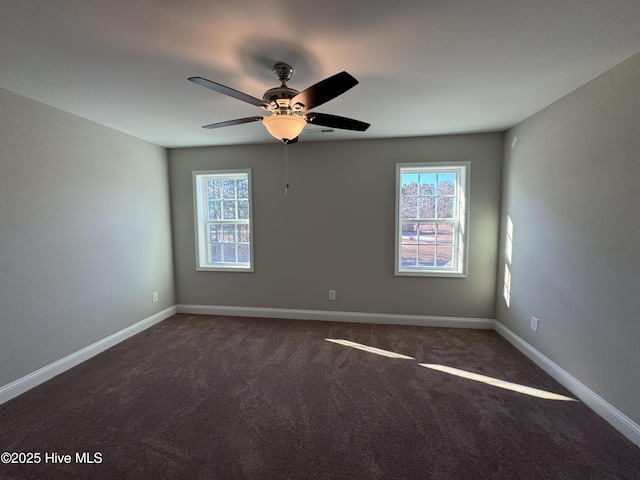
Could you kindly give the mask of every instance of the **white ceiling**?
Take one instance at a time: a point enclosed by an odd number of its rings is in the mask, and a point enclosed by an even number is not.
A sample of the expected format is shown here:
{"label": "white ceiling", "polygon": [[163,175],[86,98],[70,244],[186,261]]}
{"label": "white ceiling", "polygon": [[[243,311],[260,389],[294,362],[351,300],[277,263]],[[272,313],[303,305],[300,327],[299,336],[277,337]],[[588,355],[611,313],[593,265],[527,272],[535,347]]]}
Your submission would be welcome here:
{"label": "white ceiling", "polygon": [[359,85],[314,111],[350,117],[373,124],[367,132],[304,133],[300,141],[392,137],[503,130],[514,125],[627,58],[640,51],[640,1],[636,0],[294,0],[2,0],[0,16],[0,87],[165,147],[275,142],[259,122],[214,130],[200,129],[203,124],[263,114],[260,109],[188,82],[188,76],[201,76],[260,98],[264,91],[279,84],[270,68],[279,60],[291,64],[296,71],[288,86],[301,90],[344,69],[360,81]]}

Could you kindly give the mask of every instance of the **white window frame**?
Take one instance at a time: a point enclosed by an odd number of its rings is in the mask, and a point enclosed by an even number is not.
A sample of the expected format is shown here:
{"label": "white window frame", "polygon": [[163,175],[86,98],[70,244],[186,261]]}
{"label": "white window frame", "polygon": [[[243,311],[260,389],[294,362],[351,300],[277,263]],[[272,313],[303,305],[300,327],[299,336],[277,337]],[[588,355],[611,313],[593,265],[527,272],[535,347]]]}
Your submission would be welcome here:
{"label": "white window frame", "polygon": [[[471,162],[467,161],[459,162],[445,162],[403,163],[396,164],[395,230],[394,272],[396,276],[447,277],[454,277],[463,278],[467,277],[468,235],[468,212],[470,183],[469,179]],[[402,189],[401,180],[403,174],[415,174],[418,173],[456,173],[455,197],[453,209],[453,218],[444,219],[430,218],[401,219]],[[425,266],[421,265],[409,266],[402,264],[402,257],[403,223],[418,223],[420,222],[437,224],[442,223],[454,223],[454,231],[452,235],[453,257],[451,264],[443,266]]]}
{"label": "white window frame", "polygon": [[[196,260],[196,271],[221,271],[254,272],[253,213],[251,169],[237,169],[235,170],[221,170],[193,171],[194,210],[195,220]],[[247,178],[248,183],[249,219],[241,219],[225,220],[221,219],[213,220],[206,218],[208,207],[206,192],[206,182],[211,179],[222,180],[241,179]],[[249,229],[249,262],[212,262],[209,257],[210,245],[208,234],[208,224],[247,224]]]}

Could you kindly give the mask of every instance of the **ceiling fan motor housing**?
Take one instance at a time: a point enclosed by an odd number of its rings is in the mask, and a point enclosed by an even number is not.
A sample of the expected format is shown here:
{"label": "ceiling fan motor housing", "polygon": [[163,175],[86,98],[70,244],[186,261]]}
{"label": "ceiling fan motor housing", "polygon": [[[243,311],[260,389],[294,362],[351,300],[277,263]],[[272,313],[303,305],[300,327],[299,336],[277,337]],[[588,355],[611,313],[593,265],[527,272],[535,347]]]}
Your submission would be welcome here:
{"label": "ceiling fan motor housing", "polygon": [[281,86],[269,89],[264,93],[263,98],[265,102],[271,104],[269,110],[277,114],[290,114],[294,111],[298,112],[302,110],[303,106],[298,104],[294,105],[290,105],[290,100],[301,92],[287,86],[286,82],[292,77],[294,69],[286,63],[278,63],[273,67],[273,71],[281,82]]}
{"label": "ceiling fan motor housing", "polygon": [[279,105],[284,102],[278,102],[278,100],[287,100],[287,105],[289,100],[300,93],[296,90],[285,86],[272,88],[266,91],[263,96],[263,100],[268,103],[277,102]]}

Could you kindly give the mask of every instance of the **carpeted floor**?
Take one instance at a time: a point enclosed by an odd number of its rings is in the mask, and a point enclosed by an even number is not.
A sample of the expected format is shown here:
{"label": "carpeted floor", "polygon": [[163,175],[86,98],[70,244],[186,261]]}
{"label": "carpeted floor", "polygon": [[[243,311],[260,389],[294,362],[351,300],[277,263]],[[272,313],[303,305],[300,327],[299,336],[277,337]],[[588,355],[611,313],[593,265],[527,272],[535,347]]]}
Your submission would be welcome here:
{"label": "carpeted floor", "polygon": [[[444,479],[640,479],[640,450],[578,400],[493,331],[203,316],[178,314],[5,404],[0,406],[0,452],[39,453],[39,464],[0,464],[1,479]],[[553,399],[539,398],[539,390],[569,398]],[[529,387],[525,394],[512,389],[513,384]],[[482,375],[471,380],[453,373]]]}

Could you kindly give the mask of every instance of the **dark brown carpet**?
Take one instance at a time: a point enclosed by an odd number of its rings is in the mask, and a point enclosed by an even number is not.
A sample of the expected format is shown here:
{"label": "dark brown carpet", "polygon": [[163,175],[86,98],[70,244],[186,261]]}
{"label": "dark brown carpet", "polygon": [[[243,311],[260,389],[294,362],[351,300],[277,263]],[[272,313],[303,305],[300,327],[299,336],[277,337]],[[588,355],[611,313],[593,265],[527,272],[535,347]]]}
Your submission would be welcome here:
{"label": "dark brown carpet", "polygon": [[[640,479],[640,450],[580,402],[542,399],[423,367],[420,363],[443,365],[571,397],[573,396],[493,331],[185,315],[181,313],[161,323],[28,392],[0,406],[0,452],[40,452],[40,464],[0,464],[0,478],[9,479],[415,479]],[[391,358],[325,340],[341,339],[410,356],[415,359]],[[51,453],[72,455],[71,464],[52,464]],[[94,460],[97,451],[102,463],[77,464],[76,452]]]}

